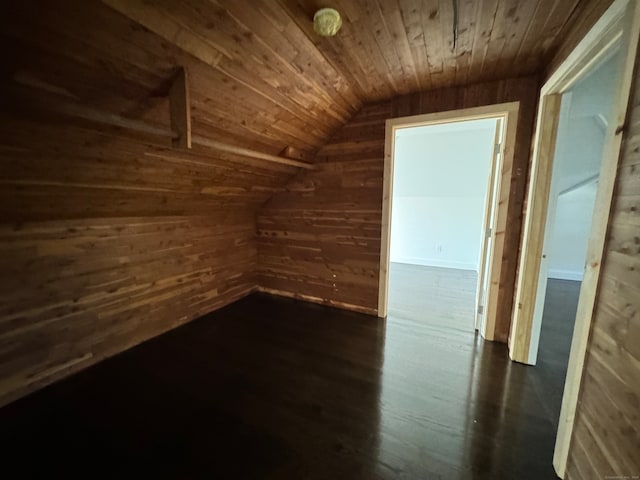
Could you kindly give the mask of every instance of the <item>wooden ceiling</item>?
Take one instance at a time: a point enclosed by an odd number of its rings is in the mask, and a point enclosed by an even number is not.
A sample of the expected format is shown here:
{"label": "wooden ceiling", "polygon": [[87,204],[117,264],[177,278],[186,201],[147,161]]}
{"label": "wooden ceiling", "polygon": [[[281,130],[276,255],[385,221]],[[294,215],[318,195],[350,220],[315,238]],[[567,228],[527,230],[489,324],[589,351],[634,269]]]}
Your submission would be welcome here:
{"label": "wooden ceiling", "polygon": [[[276,155],[288,146],[310,153],[322,146],[336,128],[345,122],[365,103],[416,91],[528,74],[542,69],[562,37],[589,2],[578,0],[459,0],[456,41],[454,45],[454,9],[452,0],[153,0],[88,0],[69,2],[58,0],[23,0],[3,5],[2,38],[5,76],[11,88],[3,88],[5,105],[19,113],[29,110],[55,109],[60,100],[105,113],[143,120],[151,125],[168,126],[167,89],[178,68],[185,67],[189,73],[194,134]],[[311,19],[316,8],[329,4],[342,12],[344,24],[336,38],[321,38],[313,32]]]}

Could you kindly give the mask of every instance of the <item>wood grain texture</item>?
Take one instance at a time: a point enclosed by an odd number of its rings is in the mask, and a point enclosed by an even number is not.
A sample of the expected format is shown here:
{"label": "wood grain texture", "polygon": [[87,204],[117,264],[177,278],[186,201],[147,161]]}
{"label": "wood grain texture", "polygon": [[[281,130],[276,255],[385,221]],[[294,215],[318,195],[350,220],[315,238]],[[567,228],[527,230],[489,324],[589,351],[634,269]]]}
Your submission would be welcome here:
{"label": "wood grain texture", "polygon": [[561,41],[557,46],[553,55],[544,67],[546,80],[561,64],[574,49],[582,39],[614,1],[612,0],[583,0],[577,4],[569,24]]}
{"label": "wood grain texture", "polygon": [[4,403],[244,296],[253,290],[256,255],[252,215],[239,213],[227,214],[219,213],[203,217],[141,217],[67,220],[0,225],[0,264],[3,270],[0,292],[0,404]]}
{"label": "wood grain texture", "polygon": [[536,76],[474,85],[462,88],[452,88],[399,97],[392,100],[368,105],[332,137],[331,141],[319,151],[316,160],[319,170],[298,175],[287,187],[286,191],[274,195],[258,213],[259,283],[261,287],[307,295],[326,303],[339,302],[377,310],[382,196],[382,181],[385,129],[385,120],[389,118],[451,110],[515,101],[521,101],[514,165],[510,177],[512,182],[506,231],[497,233],[505,236],[505,254],[502,260],[504,274],[500,281],[498,323],[499,341],[506,341],[511,318],[513,289],[516,270],[523,200],[538,83]]}
{"label": "wood grain texture", "polygon": [[63,124],[57,125],[2,115],[0,119],[0,266],[3,272],[0,288],[0,405],[246,295],[255,289],[256,251],[254,210],[297,169],[292,167],[229,155],[215,157],[150,144],[121,135]]}
{"label": "wood grain texture", "polygon": [[[256,246],[253,242],[254,212],[275,194],[258,219],[261,237],[259,278],[263,287],[369,311],[376,307],[384,118],[518,100],[522,102],[517,151],[512,182],[505,257],[499,317],[505,337],[508,331],[532,119],[537,79],[499,80],[540,70],[571,25],[576,2],[505,0],[461,1],[459,39],[453,46],[451,3],[428,0],[337,2],[346,23],[336,39],[322,39],[311,33],[311,14],[318,5],[312,0],[272,0],[97,1],[26,0],[6,4],[0,23],[0,169],[0,257],[7,273],[0,291],[4,309],[0,319],[0,402],[5,402],[245,294],[256,286]],[[193,148],[187,152],[171,149],[171,138],[158,139],[158,132],[170,131],[169,92],[180,68],[189,72],[189,106]],[[307,157],[318,151],[319,171],[302,174],[283,191],[297,170],[295,162],[270,163],[247,155],[249,149],[275,158],[287,147]],[[231,147],[223,151],[210,147],[217,141]],[[132,129],[133,122],[145,122],[146,131]],[[106,126],[97,117],[120,119]],[[441,88],[473,82],[471,87]]]}
{"label": "wood grain texture", "polygon": [[256,294],[134,348],[0,410],[4,470],[20,472],[21,478],[86,478],[86,465],[99,465],[91,475],[92,480],[123,478],[201,479],[356,480],[556,480],[551,463],[554,429],[548,416],[551,400],[539,386],[545,379],[536,370],[509,361],[505,345],[483,341],[473,333],[440,328],[427,313],[421,322],[391,315],[387,321],[302,302]]}
{"label": "wood grain texture", "polygon": [[617,175],[616,186],[598,294],[594,313],[567,468],[567,480],[582,480],[612,476],[637,476],[640,472],[640,351],[640,262],[640,250],[638,234],[640,227],[640,110],[640,79],[637,74],[632,92],[631,110],[624,135],[621,160]]}
{"label": "wood grain texture", "polygon": [[548,199],[551,192],[551,176],[562,97],[558,95],[548,95],[541,100],[541,105],[538,109],[538,120],[540,127],[535,133],[533,141],[533,157],[530,172],[532,189],[528,192],[527,224],[524,229],[522,240],[529,252],[524,260],[520,262],[517,280],[515,300],[517,304],[513,317],[514,327],[511,331],[510,346],[510,356],[513,360],[532,364],[536,363],[529,360],[529,351],[534,311],[536,303],[536,295],[544,293],[538,285],[544,246],[545,226],[547,221]]}
{"label": "wood grain texture", "polygon": [[457,41],[453,44],[453,2],[430,0],[370,0],[333,2],[343,15],[343,27],[335,38],[318,37],[312,30],[313,13],[324,4],[316,0],[156,0],[88,0],[69,4],[55,0],[27,0],[8,4],[0,23],[4,82],[30,78],[31,89],[44,90],[98,110],[168,126],[167,93],[176,74],[182,67],[189,72],[192,134],[275,155],[289,145],[309,154],[324,145],[336,129],[350,119],[364,104],[422,91],[533,74],[543,68],[576,19],[574,12],[585,2],[548,0],[461,0]]}
{"label": "wood grain texture", "polygon": [[366,0],[355,2],[340,0],[331,4],[342,13],[343,27],[335,38],[323,39],[313,34],[310,20],[317,9],[325,4],[316,0],[279,0],[286,12],[313,43],[326,60],[347,80],[359,98],[367,103],[419,91],[533,74],[542,68],[573,23],[577,0],[559,2],[551,0],[505,0],[460,1],[456,42],[453,37],[454,14],[452,2],[432,0]]}
{"label": "wood grain texture", "polygon": [[297,171],[295,167],[266,162],[222,152],[177,150],[123,135],[62,124],[35,122],[23,118],[0,115],[0,152],[3,174],[0,180],[0,220],[18,222],[67,218],[164,215],[201,215],[217,209],[245,209],[254,208],[266,201],[273,192],[282,189],[287,180]]}
{"label": "wood grain texture", "polygon": [[169,91],[169,101],[170,123],[172,129],[178,134],[177,138],[172,139],[172,146],[189,149],[191,148],[191,113],[190,90],[188,73],[184,68],[180,68],[176,76],[173,81]]}

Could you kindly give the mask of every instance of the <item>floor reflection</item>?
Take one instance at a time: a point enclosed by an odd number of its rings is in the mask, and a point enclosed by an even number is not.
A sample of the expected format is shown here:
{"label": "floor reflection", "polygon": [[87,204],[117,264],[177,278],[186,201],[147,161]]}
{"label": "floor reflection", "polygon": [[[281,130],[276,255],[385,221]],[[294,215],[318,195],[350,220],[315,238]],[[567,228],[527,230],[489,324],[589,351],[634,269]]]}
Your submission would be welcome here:
{"label": "floor reflection", "polygon": [[[65,477],[122,478],[133,477],[243,479],[537,479],[553,478],[551,459],[553,444],[552,423],[544,413],[544,401],[534,388],[536,370],[509,362],[505,346],[481,342],[473,334],[394,317],[385,320],[295,301],[255,295],[153,340],[0,410],[3,439],[3,465],[7,471],[18,467],[23,478],[49,478],[63,472]],[[98,466],[87,475],[84,465]]]}
{"label": "floor reflection", "polygon": [[[545,413],[545,399],[540,397],[535,388],[535,369],[510,362],[504,345],[484,342],[473,334],[432,325],[428,322],[389,317],[385,347],[381,401],[379,464],[377,473],[380,478],[430,478],[463,479],[528,478],[537,479],[556,478],[551,465],[554,436],[553,427]],[[434,477],[421,477],[427,472]]]}
{"label": "floor reflection", "polygon": [[389,314],[397,318],[403,318],[430,325],[458,329],[468,332],[474,332],[474,315],[476,304],[476,294],[478,275],[475,271],[407,264],[391,262],[389,266],[389,277],[388,306]]}

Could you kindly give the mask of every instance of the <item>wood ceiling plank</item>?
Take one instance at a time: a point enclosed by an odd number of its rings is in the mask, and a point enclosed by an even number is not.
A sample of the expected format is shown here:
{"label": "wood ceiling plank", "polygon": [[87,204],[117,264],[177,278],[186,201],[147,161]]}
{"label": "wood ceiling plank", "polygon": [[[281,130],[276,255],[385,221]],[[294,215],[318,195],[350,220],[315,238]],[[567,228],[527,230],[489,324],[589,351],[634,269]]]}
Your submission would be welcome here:
{"label": "wood ceiling plank", "polygon": [[[284,145],[293,142],[302,146],[314,148],[321,143],[323,138],[311,126],[299,121],[287,112],[270,109],[265,106],[251,105],[234,106],[232,115],[229,115],[229,106],[219,99],[214,99],[197,97],[194,107],[195,113],[194,122],[202,126],[207,124],[228,129],[229,133],[238,136],[240,141],[239,145],[257,142],[267,142],[273,144],[272,152],[280,151]],[[280,139],[276,130],[281,129],[282,124],[287,125],[285,129],[288,135]],[[196,131],[209,136],[209,129]]]}
{"label": "wood ceiling plank", "polygon": [[442,31],[440,19],[440,13],[441,3],[437,0],[416,0],[421,20],[431,75],[432,87],[436,88],[445,84],[447,81],[445,69],[445,40],[442,35]]}
{"label": "wood ceiling plank", "polygon": [[[371,49],[358,36],[357,27],[351,23],[361,18],[355,7],[346,2],[348,15],[343,15],[343,26],[335,37],[320,37],[313,30],[312,26],[309,22],[320,5],[315,0],[297,0],[305,14],[305,25],[309,25],[311,37],[321,38],[317,45],[325,52],[330,48],[335,50],[340,56],[346,58],[345,67],[352,77],[362,88],[364,97],[375,96],[383,96],[391,94],[392,88],[385,80],[380,72],[372,62],[368,53]],[[335,5],[344,13],[344,5]]]}
{"label": "wood ceiling plank", "polygon": [[460,86],[468,83],[474,40],[477,34],[477,22],[479,3],[477,0],[459,0],[457,40],[455,49],[456,65],[455,84]]}
{"label": "wood ceiling plank", "polygon": [[[13,31],[11,37],[5,39],[12,48],[21,52],[21,56],[11,65],[6,66],[10,72],[24,71],[46,82],[69,91],[73,96],[86,102],[99,101],[103,98],[109,98],[111,102],[116,96],[129,104],[141,103],[163,84],[164,79],[154,75],[138,75],[134,67],[120,61],[107,58],[98,52],[92,52],[86,45],[80,44],[72,38],[51,32],[45,33],[40,30],[40,34],[31,34],[27,31]],[[119,102],[113,102],[112,109],[117,106]]]}
{"label": "wood ceiling plank", "polygon": [[[18,71],[17,75],[30,77],[42,86],[46,84],[60,91],[67,91],[74,100],[80,100],[97,108],[128,116],[139,117],[164,124],[167,120],[166,100],[161,92],[174,67],[165,59],[151,58],[148,53],[133,49],[127,43],[119,44],[114,37],[105,35],[103,26],[108,24],[114,26],[113,15],[105,20],[101,13],[108,12],[108,8],[86,9],[87,2],[75,3],[62,12],[56,2],[37,2],[42,17],[29,14],[26,23],[19,20],[24,12],[16,11],[15,25],[22,29],[10,42],[16,50],[22,52],[25,64],[32,71]],[[16,33],[18,27],[10,27],[5,30]]]}
{"label": "wood ceiling plank", "polygon": [[347,50],[342,42],[334,39],[321,37],[314,32],[312,20],[315,9],[312,5],[303,5],[297,0],[278,0],[278,4],[289,16],[294,22],[297,27],[316,48],[325,61],[332,65],[335,70],[341,72],[348,82],[355,96],[359,99],[363,98],[367,89],[366,79],[355,70],[358,66],[357,59],[353,57],[353,52]]}
{"label": "wood ceiling plank", "polygon": [[[214,15],[222,21],[215,23],[215,31],[211,28],[206,29],[208,35],[215,35],[218,40],[218,29],[224,38],[231,35],[233,47],[240,47],[234,53],[235,58],[247,61],[253,57],[257,60],[256,68],[266,67],[278,74],[279,82],[272,85],[277,88],[286,77],[288,85],[286,87],[292,98],[297,90],[306,103],[308,98],[313,98],[313,102],[322,105],[326,112],[335,112],[336,118],[340,123],[353,113],[344,103],[336,91],[329,85],[324,86],[316,80],[323,78],[323,74],[317,70],[315,75],[305,75],[291,62],[298,54],[299,45],[292,45],[267,21],[262,17],[257,9],[249,10],[235,2],[216,2],[217,9],[212,2],[206,2],[206,9],[201,0],[188,0],[182,4],[186,4],[198,15],[190,21],[193,26],[201,19],[207,19]],[[226,36],[224,28],[229,28]],[[272,75],[267,72],[267,78]],[[219,39],[220,44],[226,45]],[[305,109],[309,104],[304,104]]]}
{"label": "wood ceiling plank", "polygon": [[[347,111],[351,113],[361,106],[361,102],[349,86],[349,81],[334,67],[322,55],[312,42],[295,23],[279,3],[267,0],[256,1],[254,5],[254,12],[236,1],[230,0],[219,0],[219,3],[229,9],[230,13],[259,36],[270,46],[276,50],[280,49],[289,52],[282,55],[286,62],[290,63],[299,74],[313,81],[327,92],[332,99],[347,107]],[[272,40],[280,36],[281,40],[276,45]]]}
{"label": "wood ceiling plank", "polygon": [[478,8],[479,16],[476,28],[476,38],[473,47],[469,76],[470,80],[477,79],[484,73],[483,66],[491,40],[492,33],[496,19],[499,5],[499,0],[480,0],[480,4]]}
{"label": "wood ceiling plank", "polygon": [[[227,77],[246,87],[253,94],[263,96],[280,107],[289,111],[294,118],[298,118],[304,122],[320,137],[325,137],[331,129],[331,125],[327,125],[327,118],[317,109],[312,108],[306,109],[295,103],[286,95],[256,77],[256,72],[247,71],[240,60],[231,60],[224,54],[218,61],[215,68]],[[163,26],[162,22],[149,21],[149,18],[162,17],[165,13],[152,6],[146,5],[142,8],[140,2],[132,2],[120,0],[104,0],[107,4],[148,28]],[[203,44],[199,44],[192,48],[187,45],[187,52],[198,58],[202,53],[200,48],[204,48]],[[172,30],[161,32],[154,32],[171,41]],[[182,35],[187,35],[188,29],[184,28],[180,31]],[[221,47],[215,45],[211,47],[222,51]],[[137,4],[135,9],[128,8],[135,3]],[[190,71],[194,70],[189,66]]]}
{"label": "wood ceiling plank", "polygon": [[558,41],[558,34],[569,19],[571,13],[579,0],[539,0],[540,5],[536,12],[536,16],[532,19],[530,27],[516,57],[516,61],[524,66],[525,70],[530,70],[540,68],[540,66],[545,59],[545,45],[550,45]]}
{"label": "wood ceiling plank", "polygon": [[541,48],[543,57],[547,55],[549,51],[557,42],[559,36],[571,18],[574,11],[582,0],[567,0],[562,2],[558,2],[552,12],[545,26],[545,34],[540,38],[539,47]]}
{"label": "wood ceiling plank", "polygon": [[454,20],[453,2],[441,2],[438,12],[438,19],[439,17],[442,38],[443,58],[443,76],[448,85],[454,85],[458,65],[456,49],[454,47]]}
{"label": "wood ceiling plank", "polygon": [[408,91],[414,91],[428,88],[428,82],[421,82],[416,63],[416,61],[409,43],[407,34],[399,6],[397,0],[376,0],[375,3],[384,24],[388,32],[390,44],[395,46],[395,51],[399,58],[408,86]]}
{"label": "wood ceiling plank", "polygon": [[221,67],[220,71],[232,81],[244,86],[248,90],[250,95],[254,95],[261,96],[269,100],[273,106],[271,108],[286,110],[291,116],[291,121],[296,122],[312,134],[318,138],[325,138],[336,122],[334,120],[330,121],[325,117],[322,116],[317,108],[311,109],[305,109],[292,102],[289,97],[264,83],[254,77],[247,71],[243,68],[238,68],[237,64],[230,63]]}
{"label": "wood ceiling plank", "polygon": [[[57,50],[79,61],[106,69],[111,73],[116,73],[123,78],[132,79],[143,84],[155,83],[155,80],[144,83],[145,77],[158,78],[168,78],[175,70],[175,64],[167,55],[167,51],[161,48],[154,51],[131,48],[129,32],[131,29],[128,21],[110,9],[98,3],[88,2],[74,2],[62,11],[56,1],[39,1],[37,7],[42,13],[42,17],[30,15],[30,19],[35,22],[26,30],[32,39],[39,38],[43,40],[38,44],[45,49],[52,42]],[[63,45],[57,45],[57,41],[65,41]]]}
{"label": "wood ceiling plank", "polygon": [[488,45],[483,62],[481,74],[482,80],[490,78],[494,75],[502,75],[497,69],[499,60],[508,36],[511,32],[510,18],[515,15],[518,0],[499,0]]}
{"label": "wood ceiling plank", "polygon": [[402,57],[396,47],[399,42],[391,35],[383,14],[379,6],[378,0],[363,0],[361,5],[363,10],[362,16],[360,22],[365,24],[367,31],[373,39],[384,61],[383,65],[393,79],[398,79],[396,82],[397,93],[407,93],[415,89],[416,84],[411,82],[414,76],[411,72],[413,62],[411,56]]}
{"label": "wood ceiling plank", "polygon": [[391,96],[398,91],[397,82],[402,80],[391,73],[389,66],[371,28],[371,20],[364,9],[364,5],[358,5],[353,2],[336,0],[335,6],[340,12],[344,12],[343,25],[339,33],[335,38],[345,42],[347,49],[353,51],[358,62],[370,82],[368,96],[374,95],[372,85],[378,86],[377,90],[386,96]]}
{"label": "wood ceiling plank", "polygon": [[[187,0],[178,3],[170,1],[160,0],[158,7],[164,15],[169,15],[193,31],[219,46],[225,53],[217,67],[235,78],[256,86],[257,90],[269,92],[277,98],[284,98],[296,105],[298,109],[310,115],[318,122],[327,120],[327,114],[333,116],[336,123],[341,123],[350,116],[350,112],[340,109],[326,93],[308,81],[279,57],[249,29],[236,21],[227,10],[215,4],[198,0]],[[200,19],[206,19],[202,24]]]}
{"label": "wood ceiling plank", "polygon": [[217,45],[198,35],[168,16],[162,14],[156,9],[138,2],[132,2],[125,0],[101,0],[107,5],[128,17],[139,22],[147,28],[156,33],[185,51],[192,53],[195,57],[213,67],[218,65],[224,53]]}
{"label": "wood ceiling plank", "polygon": [[453,8],[450,2],[437,0],[338,0],[335,6],[343,13],[344,26],[335,38],[322,38],[313,32],[312,17],[321,0],[258,0],[249,5],[229,0],[144,1],[140,0],[86,0],[61,11],[57,0],[26,0],[12,6],[3,22],[15,46],[24,51],[21,75],[29,77],[44,87],[79,98],[90,107],[159,124],[168,123],[168,109],[162,93],[179,65],[187,67],[192,79],[192,119],[198,135],[214,138],[225,133],[235,147],[249,146],[273,155],[289,145],[312,152],[324,143],[334,130],[366,102],[408,92],[502,76],[515,76],[540,67],[544,55],[557,43],[576,1],[544,0],[460,0],[458,43],[452,51]]}
{"label": "wood ceiling plank", "polygon": [[538,37],[543,30],[546,22],[548,12],[552,10],[555,0],[537,0],[536,7],[528,21],[528,23],[515,56],[515,63],[524,65],[525,71],[528,66],[532,64],[532,59],[536,58],[532,51]]}
{"label": "wood ceiling plank", "polygon": [[[237,96],[242,96],[243,90],[239,85],[232,88],[219,88],[216,95],[211,95],[212,91],[207,86],[215,83],[216,78],[223,77],[228,84],[229,80],[219,72],[208,71],[195,74],[191,68],[190,73],[200,81],[194,82],[193,96],[195,100],[196,116],[211,117],[219,118],[226,125],[232,125],[236,128],[247,129],[249,134],[253,131],[268,132],[273,124],[283,122],[289,122],[289,131],[297,137],[300,143],[317,146],[324,137],[316,130],[312,124],[302,121],[286,110],[273,108],[271,101],[261,96],[252,95],[244,96],[244,101],[238,103]],[[275,150],[281,149],[286,144],[291,143],[291,139],[285,139]],[[233,115],[229,115],[229,105],[233,105]],[[250,141],[251,135],[246,139]]]}
{"label": "wood ceiling plank", "polygon": [[[520,0],[517,5],[513,5],[507,13],[507,36],[502,50],[496,64],[496,71],[507,75],[512,68],[513,60],[517,56],[529,27],[530,21],[534,17],[539,7],[539,2],[535,1],[528,1]],[[524,74],[528,74],[535,73],[526,65],[520,65],[520,72]]]}
{"label": "wood ceiling plank", "polygon": [[194,130],[213,138],[220,134],[224,136],[236,137],[240,143],[248,146],[263,145],[269,145],[267,151],[274,153],[281,150],[283,142],[295,143],[305,150],[315,148],[320,140],[314,136],[310,135],[295,122],[291,122],[289,118],[281,119],[259,110],[257,114],[244,114],[245,109],[234,110],[235,117],[228,114],[228,109],[224,105],[212,104],[205,99],[204,103],[197,99],[192,99]]}
{"label": "wood ceiling plank", "polygon": [[542,13],[547,7],[546,3],[550,0],[536,0],[534,3],[535,6],[528,19],[519,13],[521,22],[526,21],[526,25],[525,29],[521,24],[519,35],[520,37],[520,42],[514,55],[512,51],[512,56],[509,61],[522,65],[527,61],[526,57],[534,44],[534,38],[536,34],[544,25],[546,19],[544,14]]}
{"label": "wood ceiling plank", "polygon": [[584,0],[578,4],[572,16],[565,25],[560,33],[556,42],[561,44],[558,51],[550,51],[542,58],[541,62],[545,70],[545,76],[554,71],[559,65],[571,52],[583,37],[612,4],[614,0]]}
{"label": "wood ceiling plank", "polygon": [[405,29],[407,41],[411,50],[415,65],[421,90],[427,90],[432,88],[431,72],[431,68],[429,64],[421,15],[419,13],[420,11],[414,0],[398,0],[401,18]]}

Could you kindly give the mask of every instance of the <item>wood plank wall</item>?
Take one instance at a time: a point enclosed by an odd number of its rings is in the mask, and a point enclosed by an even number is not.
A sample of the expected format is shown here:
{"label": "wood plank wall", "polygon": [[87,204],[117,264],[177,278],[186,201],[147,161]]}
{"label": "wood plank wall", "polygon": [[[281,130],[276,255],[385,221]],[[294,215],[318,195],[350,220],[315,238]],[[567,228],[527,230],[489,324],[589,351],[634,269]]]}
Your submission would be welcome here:
{"label": "wood plank wall", "polygon": [[640,474],[640,236],[640,78],[636,77],[634,88],[631,114],[623,143],[623,151],[616,182],[616,189],[597,299],[595,308],[567,469],[567,479],[618,478],[632,478]]}
{"label": "wood plank wall", "polygon": [[217,158],[177,150],[87,128],[52,122],[47,124],[14,117],[0,116],[0,310],[0,405],[174,327],[238,299],[255,289],[257,254],[255,236],[255,209],[295,172],[295,168],[245,159],[240,163],[225,156]]}
{"label": "wood plank wall", "polygon": [[[640,79],[637,72],[639,58],[636,59],[636,78],[632,90],[629,116],[624,134],[621,159],[618,171],[609,229],[585,365],[565,478],[571,480],[588,480],[596,478],[634,478],[640,475],[640,374],[640,225]],[[548,69],[549,76],[579,42],[610,4],[612,0],[590,0],[587,4]]]}
{"label": "wood plank wall", "polygon": [[507,232],[497,232],[505,235],[505,250],[498,315],[498,340],[506,341],[510,325],[522,216],[523,201],[530,154],[531,138],[539,84],[537,77],[524,77],[514,79],[432,91],[398,97],[393,100],[367,105],[349,122],[335,134],[330,142],[319,151],[317,158],[319,170],[298,175],[288,186],[285,192],[275,194],[259,212],[257,219],[259,264],[258,281],[261,289],[275,293],[326,303],[375,314],[377,310],[381,220],[383,162],[386,119],[515,101],[521,101],[518,135],[515,154]]}

